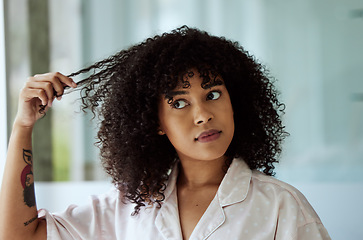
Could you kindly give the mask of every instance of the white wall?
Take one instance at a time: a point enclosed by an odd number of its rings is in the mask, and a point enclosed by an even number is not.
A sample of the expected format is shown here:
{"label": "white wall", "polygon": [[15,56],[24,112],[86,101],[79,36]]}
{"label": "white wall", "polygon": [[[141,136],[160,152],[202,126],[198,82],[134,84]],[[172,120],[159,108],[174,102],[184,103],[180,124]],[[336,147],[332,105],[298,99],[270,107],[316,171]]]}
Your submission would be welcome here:
{"label": "white wall", "polygon": [[295,183],[291,183],[300,190],[307,198],[319,216],[330,235],[333,240],[359,240],[363,239],[362,217],[363,213],[362,197],[363,189],[363,184],[361,183],[332,182],[318,183]]}
{"label": "white wall", "polygon": [[6,95],[6,76],[5,53],[5,40],[4,17],[4,4],[2,0],[0,2],[0,187],[2,181],[3,171],[3,167],[5,163],[7,148],[7,122]]}

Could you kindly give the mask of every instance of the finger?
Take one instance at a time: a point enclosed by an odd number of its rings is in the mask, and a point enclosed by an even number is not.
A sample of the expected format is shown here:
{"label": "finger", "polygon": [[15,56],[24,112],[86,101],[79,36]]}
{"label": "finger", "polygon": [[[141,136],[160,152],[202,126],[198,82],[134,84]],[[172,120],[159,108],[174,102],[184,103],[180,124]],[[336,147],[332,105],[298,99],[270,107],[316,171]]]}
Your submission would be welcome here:
{"label": "finger", "polygon": [[66,76],[58,72],[56,72],[52,73],[38,74],[34,76],[34,80],[37,81],[60,81],[63,85],[64,86],[68,86],[73,88],[77,87],[77,85],[73,80],[73,79]]}
{"label": "finger", "polygon": [[36,89],[43,89],[47,95],[48,101],[47,105],[52,106],[52,103],[55,97],[54,94],[54,86],[52,82],[27,82],[25,86],[27,87],[25,88]]}
{"label": "finger", "polygon": [[44,83],[48,83],[51,84],[51,90],[48,85],[48,89],[50,89],[52,93],[50,94],[48,90],[48,94],[47,94],[50,99],[54,96],[59,96],[63,95],[64,89],[63,84],[59,81],[60,80],[52,75],[54,74],[47,73],[45,74],[37,74],[32,77],[28,78],[27,85],[32,87],[33,88],[43,88],[43,85],[40,84]]}
{"label": "finger", "polygon": [[56,76],[60,79],[61,82],[72,88],[76,88],[77,86],[77,85],[72,78],[66,76],[58,72],[56,72]]}
{"label": "finger", "polygon": [[29,81],[34,82],[45,82],[47,81],[52,83],[53,85],[54,90],[53,92],[53,96],[56,96],[59,101],[64,92],[64,87],[73,87],[71,88],[77,87],[77,85],[73,80],[73,79],[66,76],[58,72],[53,72],[55,73],[36,74],[33,78],[32,76]]}
{"label": "finger", "polygon": [[49,100],[45,91],[43,90],[45,89],[37,89],[25,88],[21,95],[25,102],[28,102],[34,99],[34,98],[38,98],[41,101],[42,105],[47,105]]}

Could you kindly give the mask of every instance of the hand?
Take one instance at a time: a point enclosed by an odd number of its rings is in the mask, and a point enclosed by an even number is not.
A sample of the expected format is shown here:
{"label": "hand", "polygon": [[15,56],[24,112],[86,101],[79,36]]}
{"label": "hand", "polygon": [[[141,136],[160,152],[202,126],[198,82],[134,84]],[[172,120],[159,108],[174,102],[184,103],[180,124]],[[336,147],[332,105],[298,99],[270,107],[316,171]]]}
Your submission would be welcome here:
{"label": "hand", "polygon": [[[53,73],[38,74],[33,77],[29,77],[27,81],[21,91],[19,95],[18,111],[15,120],[15,124],[19,126],[24,127],[32,128],[37,120],[51,107],[54,100],[56,97],[60,101],[63,94],[65,85],[73,88],[77,87],[76,83],[70,78],[58,72]],[[40,111],[42,107],[45,110]]]}

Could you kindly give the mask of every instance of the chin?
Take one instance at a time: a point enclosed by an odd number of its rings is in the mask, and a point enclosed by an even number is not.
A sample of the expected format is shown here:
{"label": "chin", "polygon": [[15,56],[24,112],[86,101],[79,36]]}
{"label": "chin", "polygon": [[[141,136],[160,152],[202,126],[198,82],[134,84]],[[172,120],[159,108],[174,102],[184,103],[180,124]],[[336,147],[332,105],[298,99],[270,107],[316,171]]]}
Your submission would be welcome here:
{"label": "chin", "polygon": [[201,159],[208,160],[213,160],[218,159],[225,156],[226,151],[227,153],[228,146],[225,146],[221,147],[221,145],[218,149],[218,147],[214,147],[211,149],[207,149],[203,151],[199,151],[201,152],[197,155],[199,155]]}
{"label": "chin", "polygon": [[212,161],[222,158],[226,157],[225,156],[225,152],[227,151],[221,151],[221,152],[209,154],[208,153],[204,154],[201,154],[195,157],[195,159],[203,161]]}
{"label": "chin", "polygon": [[197,161],[211,161],[219,159],[225,157],[225,154],[229,146],[230,145],[222,144],[224,145],[219,144],[219,145],[214,144],[212,145],[208,145],[210,146],[204,145],[203,147],[199,146],[198,147],[190,146],[189,147],[177,150],[177,153],[180,159],[193,159]]}

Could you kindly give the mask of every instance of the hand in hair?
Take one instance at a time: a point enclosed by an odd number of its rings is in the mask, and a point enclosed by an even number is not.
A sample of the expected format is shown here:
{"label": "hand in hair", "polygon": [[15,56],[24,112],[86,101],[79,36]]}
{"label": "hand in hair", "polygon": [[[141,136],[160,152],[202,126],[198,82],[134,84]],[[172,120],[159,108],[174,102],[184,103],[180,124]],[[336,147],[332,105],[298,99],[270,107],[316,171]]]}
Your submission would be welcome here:
{"label": "hand in hair", "polygon": [[27,81],[21,91],[19,95],[18,111],[16,116],[15,123],[16,124],[23,127],[32,127],[39,118],[51,107],[54,100],[56,97],[59,101],[64,91],[64,87],[68,86],[73,88],[77,86],[72,79],[58,72],[53,73],[39,74],[32,77],[29,77]]}

